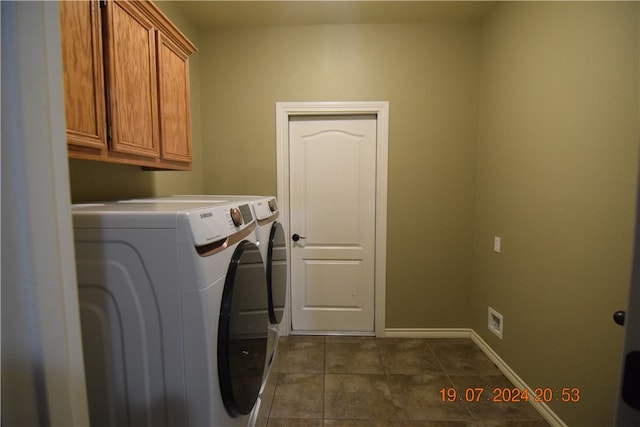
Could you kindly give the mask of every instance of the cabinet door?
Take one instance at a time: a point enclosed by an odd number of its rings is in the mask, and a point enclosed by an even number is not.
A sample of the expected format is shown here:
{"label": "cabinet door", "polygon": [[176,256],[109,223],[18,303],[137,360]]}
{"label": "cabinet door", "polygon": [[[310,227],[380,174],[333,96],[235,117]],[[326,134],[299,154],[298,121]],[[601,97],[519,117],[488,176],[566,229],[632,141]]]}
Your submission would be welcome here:
{"label": "cabinet door", "polygon": [[191,142],[189,94],[189,72],[188,55],[162,34],[158,31],[158,74],[159,84],[158,88],[160,116],[160,135],[162,151],[162,159],[186,162],[191,162]]}
{"label": "cabinet door", "polygon": [[59,3],[60,11],[65,103],[67,138],[68,143],[72,145],[97,149],[106,149],[106,139],[105,92],[103,70],[102,32],[99,6],[98,1],[64,1]]}
{"label": "cabinet door", "polygon": [[111,151],[155,158],[159,157],[159,147],[157,109],[157,91],[155,30],[153,25],[140,11],[135,2],[119,1],[107,2],[106,16],[107,26],[108,101],[112,130]]}

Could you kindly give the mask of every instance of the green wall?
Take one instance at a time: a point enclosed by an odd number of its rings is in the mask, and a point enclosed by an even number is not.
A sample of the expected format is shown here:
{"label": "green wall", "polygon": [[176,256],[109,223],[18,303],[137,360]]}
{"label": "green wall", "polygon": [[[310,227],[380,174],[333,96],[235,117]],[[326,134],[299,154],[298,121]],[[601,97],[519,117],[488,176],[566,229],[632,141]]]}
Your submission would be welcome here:
{"label": "green wall", "polygon": [[203,131],[204,136],[205,190],[210,193],[276,194],[275,105],[277,101],[351,100],[389,100],[390,106],[388,200],[388,244],[386,318],[386,327],[468,327],[474,197],[474,174],[477,119],[479,48],[479,25],[355,25],[228,29],[200,33]]}
{"label": "green wall", "polygon": [[[190,80],[192,132],[192,149],[193,157],[192,170],[187,172],[165,171],[144,171],[138,166],[114,164],[74,159],[69,159],[70,186],[72,202],[81,202],[107,200],[138,197],[160,196],[183,193],[199,193],[203,191],[203,169],[200,118],[200,82],[199,51],[190,57]],[[161,1],[155,3],[199,49],[198,31],[183,16],[180,12],[178,3]]]}
{"label": "green wall", "polygon": [[[639,48],[638,3],[565,3],[527,2],[499,4],[483,23],[482,34],[475,232],[471,326],[531,387],[580,387],[582,399],[579,403],[551,403],[551,408],[570,426],[604,426],[612,423],[624,330],[612,322],[612,312],[626,308],[631,263],[639,135]],[[502,341],[487,330],[487,305],[504,314],[504,337]],[[493,252],[493,235],[502,237],[502,252]]]}

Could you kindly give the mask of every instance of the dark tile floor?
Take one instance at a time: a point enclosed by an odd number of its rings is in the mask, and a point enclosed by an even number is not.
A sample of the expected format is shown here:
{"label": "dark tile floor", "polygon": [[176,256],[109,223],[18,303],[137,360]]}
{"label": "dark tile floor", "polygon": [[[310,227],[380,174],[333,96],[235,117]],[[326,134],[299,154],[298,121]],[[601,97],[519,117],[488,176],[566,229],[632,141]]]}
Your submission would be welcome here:
{"label": "dark tile floor", "polygon": [[[470,339],[408,339],[400,338],[291,336],[280,338],[275,368],[278,378],[267,427],[384,427],[388,426],[409,427],[435,426],[512,427],[540,427],[549,425],[529,403],[492,403],[494,388],[514,388],[510,382]],[[449,388],[456,388],[458,400],[453,402],[443,401],[442,389]],[[483,388],[479,401],[467,402],[465,394],[467,388],[473,401],[478,388]]]}

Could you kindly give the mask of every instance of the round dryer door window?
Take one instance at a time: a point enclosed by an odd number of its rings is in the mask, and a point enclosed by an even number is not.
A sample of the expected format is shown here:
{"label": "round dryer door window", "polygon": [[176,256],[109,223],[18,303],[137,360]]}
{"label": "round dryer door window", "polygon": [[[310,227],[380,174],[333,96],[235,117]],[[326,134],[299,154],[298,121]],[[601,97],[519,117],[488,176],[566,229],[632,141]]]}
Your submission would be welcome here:
{"label": "round dryer door window", "polygon": [[286,296],[287,271],[288,267],[286,249],[286,241],[284,231],[282,225],[275,221],[271,228],[267,256],[267,263],[266,268],[268,289],[269,305],[269,319],[272,324],[279,324],[283,316]]}
{"label": "round dryer door window", "polygon": [[267,313],[268,301],[264,266],[257,245],[248,241],[242,241],[235,250],[226,277],[221,308],[218,335],[218,370],[223,403],[229,414],[234,417],[247,414],[251,411],[257,399],[262,381],[266,358],[268,322]]}

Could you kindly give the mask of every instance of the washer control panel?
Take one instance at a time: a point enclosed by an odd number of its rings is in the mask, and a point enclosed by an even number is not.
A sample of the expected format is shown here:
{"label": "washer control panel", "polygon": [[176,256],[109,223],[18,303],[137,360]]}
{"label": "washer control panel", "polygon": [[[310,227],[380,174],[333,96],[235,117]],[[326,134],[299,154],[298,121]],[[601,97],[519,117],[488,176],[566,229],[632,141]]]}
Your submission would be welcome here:
{"label": "washer control panel", "polygon": [[264,220],[271,217],[278,209],[276,202],[276,200],[272,198],[273,199],[264,199],[253,202],[254,207],[256,215],[257,221]]}
{"label": "washer control panel", "polygon": [[200,246],[224,239],[245,229],[253,224],[254,220],[249,205],[218,206],[190,211],[187,214],[195,245]]}

